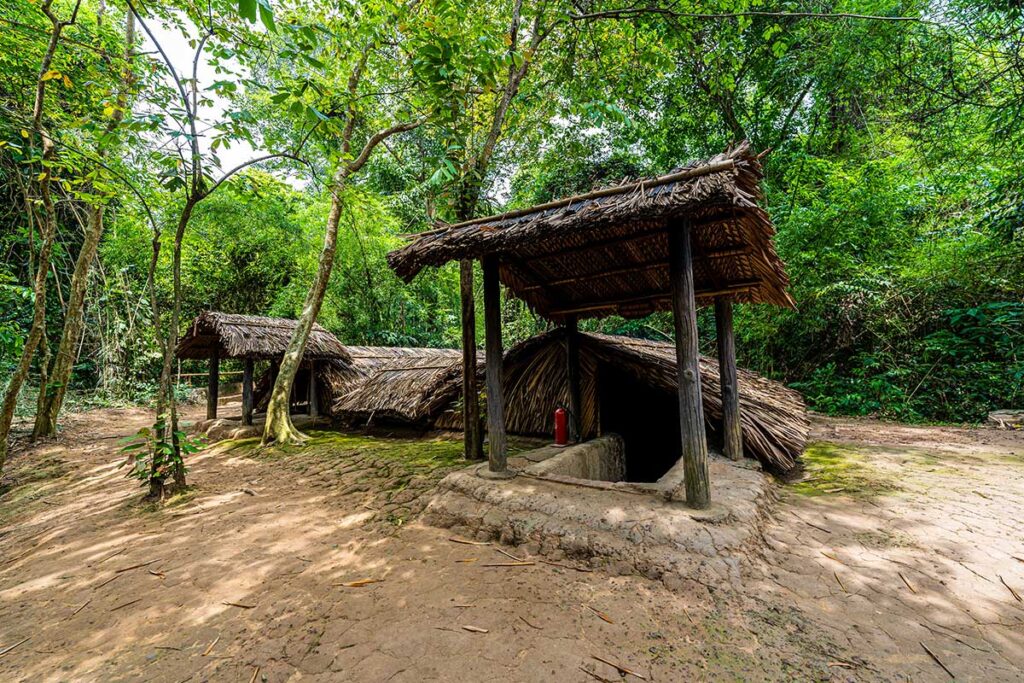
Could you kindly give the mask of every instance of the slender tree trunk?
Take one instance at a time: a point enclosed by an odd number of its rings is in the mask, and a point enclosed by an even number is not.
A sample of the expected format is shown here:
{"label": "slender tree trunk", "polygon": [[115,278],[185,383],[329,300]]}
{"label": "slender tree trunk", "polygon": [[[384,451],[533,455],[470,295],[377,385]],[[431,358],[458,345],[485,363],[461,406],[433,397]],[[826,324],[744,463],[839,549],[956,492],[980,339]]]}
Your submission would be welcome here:
{"label": "slender tree trunk", "polygon": [[62,29],[75,21],[81,0],[75,4],[70,21],[66,22],[60,21],[51,11],[52,0],[46,0],[40,8],[51,21],[52,26],[47,48],[38,71],[33,109],[33,131],[39,138],[42,144],[41,165],[42,170],[38,182],[44,213],[41,229],[41,243],[34,284],[35,299],[32,324],[18,364],[8,383],[0,413],[0,474],[5,466],[9,446],[8,439],[18,396],[30,369],[32,358],[44,334],[46,282],[52,248],[56,230],[56,215],[50,188],[52,167],[56,154],[55,146],[43,124],[46,84],[45,75],[49,70],[58,46]]}
{"label": "slender tree trunk", "polygon": [[267,408],[263,443],[274,441],[280,444],[302,444],[307,439],[293,424],[290,415],[290,397],[295,376],[301,362],[309,335],[320,310],[333,267],[336,250],[336,241],[342,206],[341,196],[347,174],[341,171],[334,182],[331,207],[326,227],[324,244],[319,260],[317,274],[304,302],[302,313],[282,360]]}
{"label": "slender tree trunk", "polygon": [[[354,160],[339,167],[332,182],[332,202],[325,232],[324,246],[320,255],[316,277],[307,295],[300,317],[281,362],[278,374],[274,383],[267,410],[263,440],[264,444],[274,441],[287,444],[302,444],[307,438],[295,428],[290,416],[290,398],[296,374],[303,357],[308,338],[320,310],[333,267],[336,249],[336,241],[342,207],[342,196],[348,179],[363,167],[376,147],[390,136],[417,128],[423,121],[414,121],[395,125],[372,135]],[[354,115],[351,111],[343,142],[343,152],[348,152],[353,127]],[[354,81],[350,80],[350,90],[354,91]]]}
{"label": "slender tree trunk", "polygon": [[103,228],[104,210],[103,206],[89,206],[84,242],[78,256],[72,278],[63,330],[50,376],[48,386],[40,388],[40,402],[36,417],[33,436],[40,437],[55,434],[57,420],[72,373],[84,327],[84,301],[88,285],[89,270],[96,255]]}
{"label": "slender tree trunk", "polygon": [[[186,486],[186,479],[177,436],[178,430],[178,417],[176,407],[176,398],[172,381],[174,356],[176,351],[180,323],[181,301],[181,258],[184,233],[190,221],[195,205],[201,200],[201,196],[192,195],[188,198],[180,216],[176,231],[172,259],[173,301],[169,325],[166,334],[163,363],[160,380],[160,392],[164,396],[166,415],[166,420],[173,449],[173,462],[170,470],[173,474],[176,486],[181,490]],[[161,436],[166,439],[167,433]]]}
{"label": "slender tree trunk", "polygon": [[[157,227],[154,223],[154,233],[149,267],[147,273],[147,287],[149,291],[155,337],[160,345],[161,351],[166,356],[166,341],[163,336],[161,327],[159,302],[155,287],[155,274],[161,248],[160,235]],[[157,453],[154,449],[151,458],[151,463],[148,498],[158,500],[163,499],[164,485],[164,476],[160,473]],[[163,390],[164,385],[162,372],[156,399],[156,425],[160,425],[161,417],[166,411],[166,397]],[[154,441],[163,438],[162,430],[155,429]]]}
{"label": "slender tree trunk", "polygon": [[[95,258],[104,225],[104,205],[98,203],[89,205],[84,240],[75,265],[61,339],[47,385],[41,384],[40,397],[33,433],[36,438],[56,433],[57,421],[80,347],[84,326],[83,308],[91,266]],[[134,46],[135,37],[134,14],[130,11],[126,13],[124,58],[125,62],[123,84],[114,113],[106,129],[106,134],[113,132],[123,119],[127,98],[127,92],[131,84],[132,76],[130,61]],[[101,147],[98,155],[103,159],[106,150]]]}
{"label": "slender tree trunk", "polygon": [[[44,208],[40,249],[36,266],[34,285],[34,304],[32,324],[18,364],[8,383],[0,413],[0,474],[3,470],[9,449],[8,439],[19,393],[29,373],[34,353],[43,336],[45,328],[46,296],[46,282],[56,225],[56,217],[47,179],[40,183],[40,187]],[[47,160],[53,157],[52,142],[45,138],[43,158]]]}

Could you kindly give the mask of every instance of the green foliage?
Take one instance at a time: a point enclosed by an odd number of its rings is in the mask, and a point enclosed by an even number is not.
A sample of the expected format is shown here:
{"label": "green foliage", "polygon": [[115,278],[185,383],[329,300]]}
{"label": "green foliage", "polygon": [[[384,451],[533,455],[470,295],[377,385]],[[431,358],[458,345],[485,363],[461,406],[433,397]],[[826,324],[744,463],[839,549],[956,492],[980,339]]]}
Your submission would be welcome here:
{"label": "green foliage", "polygon": [[157,422],[151,427],[143,427],[134,435],[121,440],[124,445],[121,451],[127,458],[119,467],[129,467],[125,477],[138,480],[142,486],[147,486],[152,479],[163,480],[169,479],[179,465],[187,472],[184,462],[185,458],[199,452],[202,448],[201,440],[181,431],[168,432],[166,416],[158,416]]}
{"label": "green foliage", "polygon": [[[514,2],[272,3],[271,0],[187,1],[145,5],[144,18],[191,49],[208,33],[201,62],[207,75],[194,100],[202,126],[195,136],[186,124],[176,86],[154,55],[140,49],[128,65],[123,60],[123,6],[85,2],[77,23],[68,27],[49,76],[45,122],[59,146],[58,162],[45,170],[57,180],[58,239],[48,282],[47,333],[52,349],[63,321],[62,303],[81,242],[80,216],[86,201],[106,206],[106,227],[86,300],[86,334],[71,386],[107,399],[148,400],[159,372],[160,349],[154,328],[166,323],[172,301],[173,234],[186,194],[205,188],[251,151],[301,154],[236,174],[197,207],[182,243],[182,325],[203,308],[297,317],[313,276],[331,198],[327,188],[339,163],[351,160],[374,131],[405,117],[426,119],[421,129],[389,139],[345,190],[336,264],[319,320],[347,343],[458,346],[460,340],[458,274],[454,265],[422,273],[410,286],[397,281],[384,259],[405,236],[456,218],[478,186],[477,213],[520,207],[623,180],[664,172],[747,137],[765,156],[765,202],[779,232],[775,243],[789,270],[796,311],[742,305],[736,315],[741,364],[788,382],[804,392],[813,408],[829,413],[875,414],[910,420],[981,421],[987,411],[1024,403],[1024,72],[1018,37],[1024,31],[1020,8],[1002,3],[856,0],[841,10],[874,15],[926,16],[930,23],[736,16],[722,20],[673,15],[673,12],[731,13],[766,9],[750,0],[716,0],[698,7],[671,1],[636,4],[630,18],[580,20],[569,15],[623,8],[622,2],[525,1],[517,34],[509,34]],[[19,355],[32,310],[30,262],[38,249],[38,230],[32,231],[26,204],[38,210],[39,140],[27,128],[48,22],[33,3],[6,3],[0,11],[0,375]],[[584,328],[667,340],[671,316],[584,322]],[[530,67],[511,102],[488,165],[476,168],[510,73]],[[547,328],[521,302],[506,299],[502,319],[509,344]],[[164,319],[155,319],[146,281],[155,227],[161,231],[154,293]],[[123,122],[114,126],[120,74],[135,74]],[[713,318],[703,311],[699,319],[705,351],[713,351]],[[352,114],[352,145],[340,144]],[[529,47],[536,30],[545,32],[537,49]],[[146,451],[161,452],[150,432]]]}

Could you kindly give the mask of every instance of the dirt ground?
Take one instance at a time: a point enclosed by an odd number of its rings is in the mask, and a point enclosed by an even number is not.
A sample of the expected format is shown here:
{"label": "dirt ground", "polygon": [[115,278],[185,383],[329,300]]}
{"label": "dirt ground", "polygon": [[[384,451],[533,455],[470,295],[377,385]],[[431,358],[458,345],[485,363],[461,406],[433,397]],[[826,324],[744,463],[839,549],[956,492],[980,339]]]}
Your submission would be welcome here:
{"label": "dirt ground", "polygon": [[257,452],[249,442],[206,448],[191,464],[194,490],[159,508],[141,504],[138,485],[122,477],[119,437],[132,433],[150,419],[144,410],[99,410],[69,417],[61,438],[18,451],[9,466],[10,489],[0,499],[0,681],[568,681],[639,680],[616,665],[654,681],[713,680],[951,680],[961,680],[1012,681],[1024,673],[1024,437],[1006,432],[901,426],[865,421],[819,421],[808,457],[808,480],[785,486],[767,530],[763,554],[750,560],[743,591],[691,583],[674,592],[651,580],[575,568],[571,561],[508,566],[523,550],[453,542],[450,533],[417,524],[416,518],[438,478],[453,467],[450,444],[410,445],[410,463],[393,444],[322,437],[310,448],[285,452]]}

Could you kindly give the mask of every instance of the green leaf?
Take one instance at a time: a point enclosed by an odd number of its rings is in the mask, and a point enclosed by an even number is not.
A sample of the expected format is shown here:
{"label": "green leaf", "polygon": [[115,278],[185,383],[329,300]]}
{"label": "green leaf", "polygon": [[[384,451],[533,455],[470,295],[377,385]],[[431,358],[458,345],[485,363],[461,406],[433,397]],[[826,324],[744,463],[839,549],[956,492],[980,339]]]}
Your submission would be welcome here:
{"label": "green leaf", "polygon": [[255,23],[257,16],[257,0],[238,0],[238,14],[243,18],[247,20],[251,23]]}
{"label": "green leaf", "polygon": [[258,0],[258,5],[260,20],[269,32],[275,33],[277,30],[273,15],[273,11],[271,6],[269,0]]}

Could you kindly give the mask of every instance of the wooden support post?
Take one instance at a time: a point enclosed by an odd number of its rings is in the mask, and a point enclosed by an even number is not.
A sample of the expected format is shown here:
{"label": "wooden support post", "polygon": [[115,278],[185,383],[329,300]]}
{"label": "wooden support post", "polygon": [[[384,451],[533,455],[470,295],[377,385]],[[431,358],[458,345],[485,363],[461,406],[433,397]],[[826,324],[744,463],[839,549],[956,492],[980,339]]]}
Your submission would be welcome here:
{"label": "wooden support post", "polygon": [[582,437],[582,404],[581,381],[580,352],[580,338],[578,328],[578,321],[575,315],[567,316],[565,322],[567,359],[567,378],[569,401],[569,424],[571,438],[578,443]]}
{"label": "wooden support post", "polygon": [[209,361],[208,384],[207,407],[207,419],[215,419],[217,416],[217,410],[219,383],[219,351],[215,349]]}
{"label": "wooden support post", "polygon": [[318,415],[318,399],[317,390],[316,361],[312,359],[309,362],[308,404],[308,413],[311,418],[316,418]]}
{"label": "wooden support post", "polygon": [[462,382],[464,449],[465,458],[469,460],[483,460],[483,440],[476,369],[476,331],[473,270],[474,266],[473,260],[462,260],[460,264],[460,288],[463,362],[462,367]]}
{"label": "wooden support post", "polygon": [[740,460],[743,456],[742,436],[739,409],[738,390],[733,323],[732,301],[724,297],[717,297],[715,301],[715,309],[716,331],[723,413],[722,428],[724,455],[733,460]]}
{"label": "wooden support post", "polygon": [[254,361],[250,358],[246,358],[244,362],[242,386],[242,423],[245,425],[253,425],[253,385]]}
{"label": "wooden support post", "polygon": [[700,379],[698,337],[689,221],[669,227],[670,276],[674,319],[680,424],[685,479],[684,483],[686,503],[692,508],[703,509],[711,506],[706,437],[704,423]]}
{"label": "wooden support post", "polygon": [[498,274],[498,262],[496,256],[487,256],[482,262],[484,287],[485,337],[487,359],[486,367],[487,410],[489,449],[489,470],[493,473],[505,473],[507,469],[506,438],[504,414],[503,377],[503,352],[501,330],[500,285]]}

